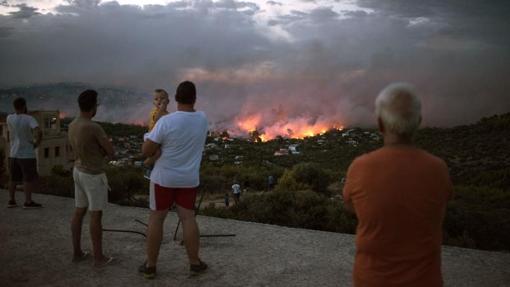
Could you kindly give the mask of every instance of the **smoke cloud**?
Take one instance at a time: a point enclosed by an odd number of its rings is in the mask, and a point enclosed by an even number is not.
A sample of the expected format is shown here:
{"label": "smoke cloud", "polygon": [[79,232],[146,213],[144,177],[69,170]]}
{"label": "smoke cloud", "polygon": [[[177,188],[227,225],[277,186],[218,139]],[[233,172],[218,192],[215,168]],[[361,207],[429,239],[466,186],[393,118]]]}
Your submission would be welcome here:
{"label": "smoke cloud", "polygon": [[[463,1],[459,0],[385,1],[368,0],[352,1],[200,1],[173,1],[165,5],[136,6],[90,0],[78,0],[56,6],[51,13],[41,13],[34,1],[16,2],[20,9],[0,16],[0,86],[8,87],[38,83],[65,82],[84,82],[93,85],[133,88],[147,92],[162,87],[172,92],[181,80],[188,79],[196,82],[199,94],[199,108],[206,111],[214,127],[243,130],[240,125],[250,118],[259,117],[255,125],[259,128],[287,130],[289,124],[329,126],[373,124],[373,101],[380,90],[391,82],[406,81],[415,85],[422,99],[425,124],[445,126],[471,122],[488,115],[510,111],[508,70],[510,66],[510,21],[510,5],[505,1]],[[117,111],[109,110],[108,119],[114,118]],[[6,0],[4,6],[13,6]]]}

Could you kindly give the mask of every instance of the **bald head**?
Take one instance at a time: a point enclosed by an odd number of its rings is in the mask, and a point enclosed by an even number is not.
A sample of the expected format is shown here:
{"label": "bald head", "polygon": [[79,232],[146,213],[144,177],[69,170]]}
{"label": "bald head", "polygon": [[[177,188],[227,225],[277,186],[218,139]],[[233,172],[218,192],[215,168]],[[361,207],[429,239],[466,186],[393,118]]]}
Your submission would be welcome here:
{"label": "bald head", "polygon": [[412,85],[404,83],[394,83],[383,89],[375,100],[376,115],[383,125],[386,132],[402,136],[410,136],[417,130],[421,122],[421,100],[418,98]]}

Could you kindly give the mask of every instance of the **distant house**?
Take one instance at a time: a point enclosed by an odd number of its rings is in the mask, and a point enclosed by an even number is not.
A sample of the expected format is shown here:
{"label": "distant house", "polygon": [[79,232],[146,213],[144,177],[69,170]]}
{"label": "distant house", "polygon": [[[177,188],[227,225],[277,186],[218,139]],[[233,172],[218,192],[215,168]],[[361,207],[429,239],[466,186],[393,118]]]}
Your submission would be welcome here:
{"label": "distant house", "polygon": [[348,140],[347,143],[355,147],[359,144],[358,143],[356,140]]}
{"label": "distant house", "polygon": [[284,148],[282,148],[280,149],[276,151],[275,150],[274,156],[282,156],[289,155],[289,150]]}
{"label": "distant house", "polygon": [[[36,155],[38,171],[41,176],[49,176],[54,166],[61,166],[65,169],[70,169],[72,165],[69,146],[66,132],[61,129],[60,115],[59,111],[34,111],[29,113],[36,119],[43,134],[41,145],[36,150]],[[6,118],[0,118],[0,134],[1,136],[0,143],[4,141],[6,148],[5,147],[6,158],[9,154],[9,140],[10,138],[8,128],[6,122]]]}
{"label": "distant house", "polygon": [[208,150],[213,149],[217,149],[218,147],[218,145],[214,143],[210,143],[206,145],[205,148],[206,149]]}
{"label": "distant house", "polygon": [[289,145],[289,149],[288,147],[289,152],[293,155],[297,155],[301,153],[297,150],[298,145],[297,144],[296,144]]}

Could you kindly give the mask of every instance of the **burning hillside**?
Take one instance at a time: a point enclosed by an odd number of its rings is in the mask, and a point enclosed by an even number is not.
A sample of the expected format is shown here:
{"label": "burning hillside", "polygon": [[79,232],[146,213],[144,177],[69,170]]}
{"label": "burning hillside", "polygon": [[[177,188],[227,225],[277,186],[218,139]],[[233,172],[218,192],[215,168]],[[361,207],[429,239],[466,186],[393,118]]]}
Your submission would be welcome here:
{"label": "burning hillside", "polygon": [[273,119],[265,117],[261,114],[253,114],[246,116],[238,116],[235,121],[235,125],[230,132],[235,135],[241,136],[256,132],[262,141],[270,140],[280,136],[287,138],[303,138],[322,134],[331,129],[342,129],[343,127],[338,121],[328,120],[310,116],[301,116],[289,118],[281,118]]}

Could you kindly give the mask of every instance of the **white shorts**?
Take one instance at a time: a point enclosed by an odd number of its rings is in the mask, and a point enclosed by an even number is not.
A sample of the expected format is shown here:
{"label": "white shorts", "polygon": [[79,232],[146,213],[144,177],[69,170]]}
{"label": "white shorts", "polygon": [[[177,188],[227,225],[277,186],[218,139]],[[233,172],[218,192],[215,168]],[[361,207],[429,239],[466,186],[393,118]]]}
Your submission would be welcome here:
{"label": "white shorts", "polygon": [[88,207],[89,211],[100,211],[104,209],[108,201],[108,192],[109,188],[107,178],[105,173],[95,175],[82,172],[74,168],[73,171],[73,177],[75,185],[75,204],[77,208],[83,208]]}

